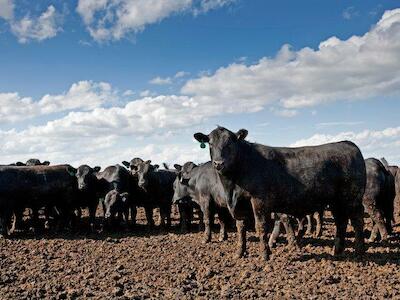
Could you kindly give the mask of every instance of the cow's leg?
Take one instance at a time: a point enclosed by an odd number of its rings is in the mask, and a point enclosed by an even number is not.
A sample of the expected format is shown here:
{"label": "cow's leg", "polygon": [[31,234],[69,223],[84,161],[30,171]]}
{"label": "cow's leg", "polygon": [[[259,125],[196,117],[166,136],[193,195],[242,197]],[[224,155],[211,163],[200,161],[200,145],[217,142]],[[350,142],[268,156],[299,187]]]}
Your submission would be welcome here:
{"label": "cow's leg", "polygon": [[200,195],[200,203],[202,203],[202,204],[201,208],[203,213],[204,231],[204,236],[203,243],[209,243],[211,240],[211,227],[213,223],[214,218],[213,214],[215,213],[211,211],[210,203],[210,199],[208,197]]}
{"label": "cow's leg", "polygon": [[0,211],[0,238],[3,237],[8,237],[10,233],[9,230],[9,228],[12,216],[13,213],[7,209],[3,211]]}
{"label": "cow's leg", "polygon": [[343,210],[332,209],[332,212],[334,219],[336,227],[335,242],[334,241],[333,255],[339,255],[343,253],[345,246],[345,238],[348,221],[348,217],[347,216]]}
{"label": "cow's leg", "polygon": [[19,231],[22,230],[23,218],[24,209],[22,208],[17,208],[14,212],[14,219],[13,224],[11,229],[11,233],[15,231]]}
{"label": "cow's leg", "polygon": [[137,209],[136,205],[132,204],[130,207],[131,223],[132,226],[135,226],[136,224]]}
{"label": "cow's leg", "polygon": [[200,208],[201,209],[197,209],[197,211],[199,222],[199,230],[205,230],[204,217],[204,215],[202,209]]}
{"label": "cow's leg", "polygon": [[388,234],[388,235],[392,235],[393,231],[392,223],[392,219],[386,212],[385,215],[385,227]]}
{"label": "cow's leg", "polygon": [[297,219],[298,223],[297,238],[298,241],[300,241],[304,236],[306,229],[304,225],[305,221],[306,221],[306,217],[304,217],[300,219]]}
{"label": "cow's leg", "polygon": [[236,225],[238,237],[237,242],[237,248],[236,257],[239,258],[245,256],[246,252],[246,234],[245,221],[243,220],[236,220]]}
{"label": "cow's leg", "polygon": [[293,218],[285,214],[281,214],[280,217],[281,222],[283,225],[285,229],[287,242],[290,247],[297,246],[297,243],[291,220]]}
{"label": "cow's leg", "polygon": [[[372,205],[369,205],[365,207],[366,212],[368,213],[373,222],[378,228],[382,240],[386,240],[388,235],[383,217],[383,215],[381,211]],[[371,235],[368,241],[373,242],[376,238],[377,237],[372,235],[373,232],[371,232]]]}
{"label": "cow's leg", "polygon": [[271,253],[268,243],[267,232],[266,223],[267,225],[267,219],[271,219],[271,213],[265,211],[262,200],[256,198],[252,198],[251,201],[252,206],[255,220],[255,226],[257,234],[259,238],[260,248],[260,252],[261,256],[264,260],[268,260]]}
{"label": "cow's leg", "polygon": [[274,227],[270,236],[268,243],[270,248],[273,248],[275,246],[276,242],[276,240],[279,236],[281,229],[281,221],[277,218],[275,218]]}
{"label": "cow's leg", "polygon": [[316,221],[316,226],[315,237],[321,237],[322,233],[322,227],[323,215],[323,211],[319,211],[314,213],[314,218]]}
{"label": "cow's leg", "polygon": [[306,214],[307,224],[307,228],[305,234],[307,235],[311,235],[312,233],[312,219],[310,214],[308,214],[307,216]]}
{"label": "cow's leg", "polygon": [[351,223],[354,229],[355,235],[355,252],[357,255],[361,255],[365,253],[366,249],[364,241],[364,227],[363,210],[361,206],[357,211],[350,216]]}
{"label": "cow's leg", "polygon": [[153,229],[154,225],[153,212],[153,208],[149,206],[146,206],[145,208],[145,212],[147,221],[147,223],[151,229],[152,227]]}
{"label": "cow's leg", "polygon": [[171,226],[171,215],[172,207],[169,203],[164,209],[165,213],[166,223],[167,228],[170,228]]}
{"label": "cow's leg", "polygon": [[376,223],[372,221],[373,226],[371,232],[370,236],[368,240],[368,242],[374,242],[376,240],[377,236],[378,232],[379,234],[379,229],[377,224]]}
{"label": "cow's leg", "polygon": [[218,212],[220,228],[219,237],[219,241],[221,242],[227,240],[228,236],[227,237],[227,232],[226,227],[229,220],[229,217],[225,211],[221,210],[218,211]]}
{"label": "cow's leg", "polygon": [[93,204],[89,206],[89,220],[90,228],[93,232],[95,228],[96,215],[97,205],[98,204],[93,205]]}

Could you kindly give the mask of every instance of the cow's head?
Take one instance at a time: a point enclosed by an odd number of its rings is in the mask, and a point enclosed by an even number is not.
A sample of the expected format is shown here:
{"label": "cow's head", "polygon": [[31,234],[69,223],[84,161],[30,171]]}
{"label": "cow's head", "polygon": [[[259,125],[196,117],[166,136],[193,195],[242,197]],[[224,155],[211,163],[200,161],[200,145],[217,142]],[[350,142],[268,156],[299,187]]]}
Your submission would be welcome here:
{"label": "cow's head", "polygon": [[194,138],[201,143],[207,143],[209,144],[211,160],[214,168],[221,173],[229,172],[234,166],[238,158],[239,154],[239,143],[247,137],[248,131],[244,129],[240,129],[236,134],[227,129],[222,127],[218,127],[207,135],[202,133],[198,133],[194,134]]}
{"label": "cow's head", "polygon": [[178,175],[175,180],[173,185],[174,191],[173,200],[173,204],[180,204],[188,201],[189,199],[190,201],[190,194],[189,196],[188,186],[182,183],[178,177]]}
{"label": "cow's head", "polygon": [[101,167],[97,166],[93,168],[87,165],[82,165],[77,168],[75,176],[77,177],[78,184],[78,188],[81,190],[86,190],[93,186],[95,183],[97,179],[96,174],[100,171]]}
{"label": "cow's head", "polygon": [[159,165],[153,165],[151,164],[151,160],[147,160],[138,164],[136,174],[138,178],[138,186],[146,191],[149,181],[149,176],[154,172],[158,170]]}
{"label": "cow's head", "polygon": [[50,162],[49,161],[45,161],[41,162],[40,161],[39,159],[31,158],[33,159],[29,159],[24,165],[29,166],[46,166],[50,165]]}
{"label": "cow's head", "polygon": [[133,158],[130,162],[124,161],[122,163],[126,168],[130,169],[132,175],[136,176],[137,174],[139,164],[143,163],[144,161],[143,159],[139,158]]}

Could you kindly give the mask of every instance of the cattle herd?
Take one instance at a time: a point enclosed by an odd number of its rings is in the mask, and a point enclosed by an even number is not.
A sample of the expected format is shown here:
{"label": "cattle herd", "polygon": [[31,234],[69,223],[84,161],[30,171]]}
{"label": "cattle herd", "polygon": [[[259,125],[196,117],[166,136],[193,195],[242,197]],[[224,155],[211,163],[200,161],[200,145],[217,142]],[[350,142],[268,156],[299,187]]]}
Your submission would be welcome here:
{"label": "cattle herd", "polygon": [[[77,168],[67,165],[51,165],[46,161],[42,163],[36,159],[0,166],[0,235],[5,238],[17,231],[32,229],[36,232],[42,230],[73,230],[81,221],[82,209],[88,208],[90,230],[112,229],[128,226],[135,231],[137,208],[144,207],[148,227],[154,227],[153,208],[159,208],[161,226],[168,228],[171,224],[171,210],[174,205],[179,209],[181,229],[190,230],[193,214],[197,213],[204,227],[204,243],[211,240],[211,227],[217,213],[220,226],[219,241],[227,239],[227,227],[235,221],[237,232],[237,257],[246,256],[246,231],[253,226],[259,238],[261,257],[267,260],[281,228],[285,230],[288,244],[297,245],[303,234],[312,231],[312,220],[316,221],[315,237],[321,235],[324,211],[329,210],[333,216],[336,228],[333,255],[339,255],[344,251],[346,231],[349,220],[354,230],[356,254],[361,254],[367,249],[364,240],[364,214],[371,218],[373,226],[368,241],[385,240],[392,234],[392,226],[398,219],[396,205],[400,197],[400,174],[397,167],[388,165],[386,161],[372,158],[364,159],[358,147],[351,142],[346,141],[316,146],[294,148],[272,147],[246,141],[247,130],[242,129],[235,133],[223,127],[218,127],[209,134],[197,133],[193,135],[203,149],[208,142],[211,161],[200,164],[189,162],[169,168],[161,169],[150,161],[137,158],[104,168],[82,165]],[[101,224],[96,217],[96,211],[100,204],[103,214]],[[24,214],[29,210],[29,218]]]}

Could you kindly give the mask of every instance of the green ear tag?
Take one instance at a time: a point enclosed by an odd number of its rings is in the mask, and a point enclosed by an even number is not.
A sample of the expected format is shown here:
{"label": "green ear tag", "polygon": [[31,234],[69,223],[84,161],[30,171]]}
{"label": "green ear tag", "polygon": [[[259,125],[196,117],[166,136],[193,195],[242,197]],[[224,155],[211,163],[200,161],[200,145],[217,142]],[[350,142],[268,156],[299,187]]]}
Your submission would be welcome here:
{"label": "green ear tag", "polygon": [[203,142],[200,143],[200,148],[204,149],[205,147],[206,149],[206,144]]}

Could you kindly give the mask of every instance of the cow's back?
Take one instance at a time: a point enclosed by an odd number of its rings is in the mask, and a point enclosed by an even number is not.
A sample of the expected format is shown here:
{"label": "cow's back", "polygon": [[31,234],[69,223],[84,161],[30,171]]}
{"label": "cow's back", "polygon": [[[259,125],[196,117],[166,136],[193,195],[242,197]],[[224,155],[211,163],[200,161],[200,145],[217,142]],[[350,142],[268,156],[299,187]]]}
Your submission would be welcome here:
{"label": "cow's back", "polygon": [[318,146],[312,146],[293,148],[270,147],[253,143],[253,147],[247,151],[251,154],[250,164],[245,165],[247,169],[241,170],[242,174],[251,173],[253,176],[243,175],[241,187],[248,190],[252,196],[267,199],[267,207],[276,212],[284,212],[295,215],[300,215],[324,208],[328,204],[334,207],[338,201],[345,201],[350,206],[359,206],[365,189],[366,174],[363,156],[355,144],[346,141]]}

